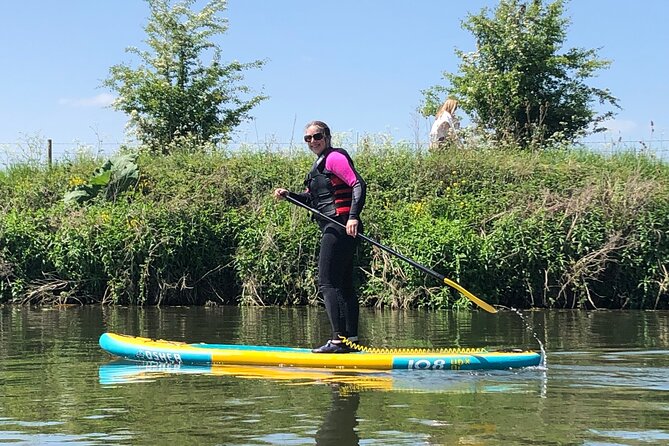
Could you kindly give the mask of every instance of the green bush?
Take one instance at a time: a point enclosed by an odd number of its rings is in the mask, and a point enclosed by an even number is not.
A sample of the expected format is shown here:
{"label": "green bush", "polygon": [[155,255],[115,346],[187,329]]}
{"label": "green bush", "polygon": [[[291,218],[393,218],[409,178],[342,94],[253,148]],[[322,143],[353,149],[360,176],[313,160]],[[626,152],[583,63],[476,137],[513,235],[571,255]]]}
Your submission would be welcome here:
{"label": "green bush", "polygon": [[[318,229],[305,210],[271,198],[272,189],[281,186],[298,191],[314,157],[303,150],[291,154],[242,150],[235,152],[174,152],[167,157],[142,153],[137,159],[139,174],[136,184],[110,201],[101,195],[82,204],[64,205],[63,196],[91,176],[103,160],[76,160],[46,168],[14,166],[0,173],[0,196],[5,204],[0,215],[0,300],[29,303],[102,302],[112,304],[176,304],[317,305],[317,271]],[[367,145],[354,154],[356,165],[368,182],[368,203],[362,217],[367,235],[464,286],[487,303],[518,307],[611,308],[667,308],[669,283],[669,166],[650,158],[628,154],[610,157],[574,150],[529,151],[474,148],[427,153],[387,144]],[[435,278],[364,242],[360,244],[358,279],[361,303],[372,306],[445,308],[471,305],[467,299]]]}

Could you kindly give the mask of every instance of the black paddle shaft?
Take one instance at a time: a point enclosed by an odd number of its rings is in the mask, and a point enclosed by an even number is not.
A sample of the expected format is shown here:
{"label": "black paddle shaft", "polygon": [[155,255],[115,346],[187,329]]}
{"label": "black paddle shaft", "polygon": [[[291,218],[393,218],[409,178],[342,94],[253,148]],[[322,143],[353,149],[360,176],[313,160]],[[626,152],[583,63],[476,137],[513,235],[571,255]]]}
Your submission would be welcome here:
{"label": "black paddle shaft", "polygon": [[[357,236],[377,247],[397,257],[424,272],[435,277],[443,282],[445,280],[445,276],[425,266],[420,264],[413,260],[386,246],[372,239],[361,233]],[[346,226],[338,221],[305,204],[286,194],[284,198],[292,203],[297,205],[324,219],[341,227],[345,228]]]}

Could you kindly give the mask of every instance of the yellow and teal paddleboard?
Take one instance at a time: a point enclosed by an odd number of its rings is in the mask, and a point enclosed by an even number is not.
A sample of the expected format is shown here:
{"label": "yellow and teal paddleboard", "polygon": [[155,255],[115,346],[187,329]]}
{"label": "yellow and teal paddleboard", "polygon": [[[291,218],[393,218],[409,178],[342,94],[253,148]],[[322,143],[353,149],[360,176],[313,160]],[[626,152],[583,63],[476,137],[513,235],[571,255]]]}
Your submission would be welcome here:
{"label": "yellow and teal paddleboard", "polygon": [[102,349],[115,356],[134,361],[191,365],[214,365],[218,364],[233,365],[326,368],[382,370],[401,369],[426,370],[481,370],[518,368],[537,366],[541,364],[541,356],[538,352],[515,349],[500,351],[489,351],[482,349],[400,350],[366,349],[351,353],[340,353],[334,354],[312,353],[310,349],[273,346],[262,346],[223,344],[189,343],[145,338],[112,333],[103,333],[100,338],[99,343]]}

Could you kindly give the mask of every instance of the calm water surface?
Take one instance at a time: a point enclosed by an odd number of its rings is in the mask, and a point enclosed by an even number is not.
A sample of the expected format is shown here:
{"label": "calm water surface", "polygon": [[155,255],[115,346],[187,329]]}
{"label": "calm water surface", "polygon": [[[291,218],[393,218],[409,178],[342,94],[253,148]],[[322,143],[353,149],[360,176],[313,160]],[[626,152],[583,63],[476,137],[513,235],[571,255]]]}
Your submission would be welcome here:
{"label": "calm water surface", "polygon": [[353,372],[246,367],[199,368],[137,365],[118,361],[99,349],[98,338],[105,331],[193,342],[261,344],[313,347],[327,338],[327,323],[322,309],[234,308],[128,308],[76,307],[57,309],[36,309],[0,306],[0,444],[155,445],[167,444],[276,445],[669,445],[669,312],[581,312],[573,311],[501,312],[495,315],[482,312],[362,311],[362,343],[377,347],[526,347],[540,349],[540,341],[547,352],[545,368],[486,372],[444,371]]}

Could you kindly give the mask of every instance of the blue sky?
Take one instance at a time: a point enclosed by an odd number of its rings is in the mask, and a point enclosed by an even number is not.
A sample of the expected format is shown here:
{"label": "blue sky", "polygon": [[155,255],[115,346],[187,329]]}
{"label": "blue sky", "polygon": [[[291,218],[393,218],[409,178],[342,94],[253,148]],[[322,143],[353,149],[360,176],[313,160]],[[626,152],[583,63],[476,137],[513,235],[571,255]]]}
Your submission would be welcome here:
{"label": "blue sky", "polygon": [[[305,122],[315,119],[325,120],[335,133],[347,133],[354,139],[363,135],[389,135],[395,140],[426,141],[430,122],[416,114],[422,98],[421,90],[443,83],[442,72],[457,72],[459,61],[453,49],[474,50],[474,38],[460,26],[468,13],[476,14],[484,7],[494,8],[498,1],[486,0],[339,0],[335,1],[293,0],[229,0],[228,7],[229,31],[216,41],[223,50],[223,61],[268,59],[264,69],[246,72],[245,84],[271,97],[251,112],[256,119],[241,126],[235,140],[263,144],[299,142]],[[24,0],[2,3],[0,98],[0,144],[9,145],[31,138],[52,138],[57,152],[82,143],[109,150],[125,140],[126,116],[108,107],[113,93],[100,86],[112,65],[133,60],[124,48],[143,45],[149,6],[143,0]],[[669,59],[666,45],[669,40],[669,0],[644,0],[634,3],[612,0],[573,0],[567,3],[566,15],[571,19],[566,47],[599,48],[599,57],[612,60],[612,66],[589,81],[590,85],[610,89],[623,107],[609,125],[610,131],[593,139],[599,140],[669,140],[669,115],[665,107],[669,102]]]}

